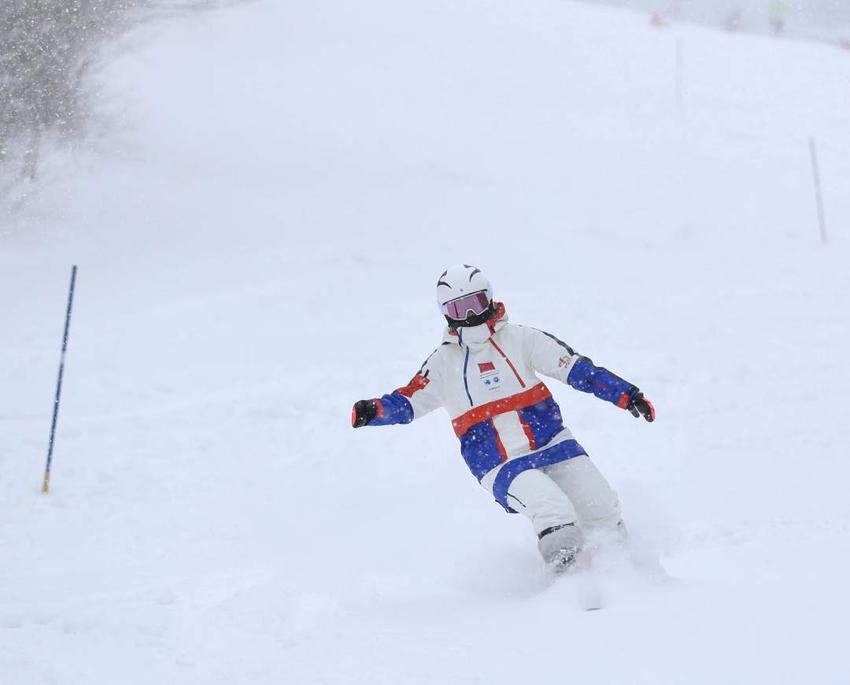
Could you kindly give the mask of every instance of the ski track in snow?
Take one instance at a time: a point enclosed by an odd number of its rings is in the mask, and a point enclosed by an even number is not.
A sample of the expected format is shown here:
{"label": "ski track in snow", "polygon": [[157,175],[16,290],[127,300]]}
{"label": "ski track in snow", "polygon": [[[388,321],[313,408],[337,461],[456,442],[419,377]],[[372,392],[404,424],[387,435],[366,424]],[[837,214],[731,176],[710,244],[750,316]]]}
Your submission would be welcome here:
{"label": "ski track in snow", "polygon": [[[3,685],[202,683],[847,683],[850,673],[842,657],[850,565],[846,403],[850,330],[850,138],[847,55],[824,46],[720,34],[689,26],[658,33],[633,14],[567,2],[317,1],[306,7],[263,1],[158,28],[147,44],[104,70],[107,109],[119,125],[100,154],[55,162],[28,213],[2,219],[0,254],[0,680]],[[353,432],[347,423],[352,401],[403,385],[440,338],[431,285],[445,264],[473,261],[486,270],[513,321],[543,328],[642,387],[657,405],[659,420],[650,426],[578,392],[550,383],[573,431],[618,490],[638,552],[659,555],[671,578],[659,583],[613,557],[599,563],[605,610],[577,611],[574,578],[547,583],[526,521],[504,515],[469,476],[442,411],[409,426]],[[39,495],[70,263],[80,264],[51,494]],[[807,139],[817,137],[831,243],[819,245]],[[678,37],[686,53],[684,108],[677,108],[673,58]]]}

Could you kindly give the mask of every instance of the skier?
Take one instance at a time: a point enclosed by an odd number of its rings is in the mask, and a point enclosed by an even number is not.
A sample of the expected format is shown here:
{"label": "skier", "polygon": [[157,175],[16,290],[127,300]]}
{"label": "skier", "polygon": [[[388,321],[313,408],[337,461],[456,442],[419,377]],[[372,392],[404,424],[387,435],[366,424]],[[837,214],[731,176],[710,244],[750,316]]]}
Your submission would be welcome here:
{"label": "skier", "polygon": [[655,409],[638,388],[584,357],[553,335],[528,327],[509,323],[503,303],[494,301],[490,282],[478,268],[458,264],[444,271],[437,281],[437,302],[447,322],[442,342],[407,385],[381,397],[355,402],[352,413],[352,427],[406,424],[441,406],[449,412],[463,457],[472,473],[509,513],[520,512],[529,519],[538,538],[538,548],[545,562],[558,572],[571,568],[582,550],[588,533],[624,535],[618,497],[562,421],[559,407],[537,373],[557,379],[581,391],[590,393],[650,422],[655,420]]}

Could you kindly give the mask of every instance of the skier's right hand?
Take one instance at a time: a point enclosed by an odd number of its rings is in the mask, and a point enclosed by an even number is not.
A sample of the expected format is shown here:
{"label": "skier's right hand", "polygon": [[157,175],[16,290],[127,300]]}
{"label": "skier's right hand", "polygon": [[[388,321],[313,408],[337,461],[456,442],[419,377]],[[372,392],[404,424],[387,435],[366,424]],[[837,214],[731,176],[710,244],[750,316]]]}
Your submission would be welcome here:
{"label": "skier's right hand", "polygon": [[353,405],[352,414],[352,427],[357,428],[367,425],[378,415],[378,406],[376,400],[359,400]]}
{"label": "skier's right hand", "polygon": [[642,417],[648,422],[653,422],[656,417],[655,409],[652,403],[644,396],[642,392],[638,392],[631,400],[627,408],[636,419]]}

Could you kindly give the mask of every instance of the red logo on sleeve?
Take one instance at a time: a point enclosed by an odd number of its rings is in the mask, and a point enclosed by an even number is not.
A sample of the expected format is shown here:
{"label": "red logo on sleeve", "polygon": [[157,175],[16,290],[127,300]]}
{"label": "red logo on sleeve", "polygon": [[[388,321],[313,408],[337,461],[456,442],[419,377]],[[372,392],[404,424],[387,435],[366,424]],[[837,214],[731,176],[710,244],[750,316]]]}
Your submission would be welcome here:
{"label": "red logo on sleeve", "polygon": [[397,389],[396,392],[410,399],[414,393],[425,388],[431,381],[421,373],[417,373],[406,386]]}

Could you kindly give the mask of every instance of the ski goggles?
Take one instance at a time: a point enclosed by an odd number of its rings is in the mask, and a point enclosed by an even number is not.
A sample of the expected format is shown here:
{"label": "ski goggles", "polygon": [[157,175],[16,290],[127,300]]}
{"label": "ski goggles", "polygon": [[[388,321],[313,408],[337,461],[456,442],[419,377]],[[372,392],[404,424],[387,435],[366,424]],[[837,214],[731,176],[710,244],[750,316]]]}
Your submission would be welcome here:
{"label": "ski goggles", "polygon": [[470,316],[477,316],[482,314],[488,309],[490,302],[486,291],[481,291],[467,295],[461,296],[442,305],[442,310],[445,315],[456,321],[462,321],[466,319]]}

